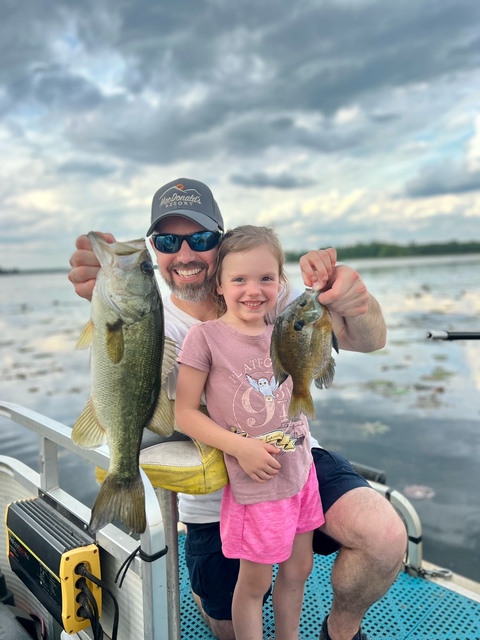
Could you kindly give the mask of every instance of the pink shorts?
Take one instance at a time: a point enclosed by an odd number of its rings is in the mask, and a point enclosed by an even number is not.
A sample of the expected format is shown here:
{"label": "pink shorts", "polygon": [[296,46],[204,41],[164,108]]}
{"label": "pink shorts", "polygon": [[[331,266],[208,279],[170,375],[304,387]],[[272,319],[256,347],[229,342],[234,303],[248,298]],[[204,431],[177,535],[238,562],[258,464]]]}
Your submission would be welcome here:
{"label": "pink shorts", "polygon": [[313,463],[307,480],[300,492],[290,498],[246,505],[238,504],[233,497],[230,484],[226,486],[223,493],[220,526],[223,554],[228,558],[243,559],[262,564],[274,564],[283,562],[290,557],[295,535],[312,531],[324,524],[325,520],[320,499],[317,476]]}

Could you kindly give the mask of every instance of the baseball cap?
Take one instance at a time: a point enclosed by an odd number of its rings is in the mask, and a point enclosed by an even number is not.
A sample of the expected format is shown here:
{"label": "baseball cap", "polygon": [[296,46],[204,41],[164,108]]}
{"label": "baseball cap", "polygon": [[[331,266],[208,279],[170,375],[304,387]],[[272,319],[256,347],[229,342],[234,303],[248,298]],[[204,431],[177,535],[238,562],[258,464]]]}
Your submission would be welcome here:
{"label": "baseball cap", "polygon": [[152,202],[151,225],[146,235],[150,236],[153,232],[155,227],[161,219],[170,216],[180,216],[192,220],[209,231],[224,230],[223,218],[217,204],[209,187],[200,181],[185,178],[181,178],[163,186],[154,194]]}

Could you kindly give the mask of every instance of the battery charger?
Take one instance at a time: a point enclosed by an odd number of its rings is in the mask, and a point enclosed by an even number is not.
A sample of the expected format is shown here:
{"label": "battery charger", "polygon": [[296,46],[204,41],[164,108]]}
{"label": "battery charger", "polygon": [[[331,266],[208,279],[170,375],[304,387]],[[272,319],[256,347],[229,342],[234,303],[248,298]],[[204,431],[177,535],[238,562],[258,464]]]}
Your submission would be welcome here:
{"label": "battery charger", "polygon": [[69,635],[90,625],[90,620],[81,615],[82,605],[81,594],[89,591],[88,595],[94,598],[96,603],[96,613],[101,617],[101,588],[95,583],[79,575],[78,570],[84,568],[97,579],[101,579],[99,550],[90,536],[40,497],[10,503],[7,507],[5,517],[7,536],[7,552],[11,568]]}

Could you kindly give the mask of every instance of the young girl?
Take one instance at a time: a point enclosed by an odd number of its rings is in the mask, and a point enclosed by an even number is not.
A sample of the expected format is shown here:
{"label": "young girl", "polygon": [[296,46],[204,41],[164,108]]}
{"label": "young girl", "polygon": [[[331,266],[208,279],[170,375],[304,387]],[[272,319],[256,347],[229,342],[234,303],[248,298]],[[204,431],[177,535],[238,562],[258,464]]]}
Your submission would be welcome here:
{"label": "young girl", "polygon": [[[216,282],[221,317],[192,327],[187,334],[179,358],[180,366],[176,397],[176,418],[179,428],[193,438],[224,451],[230,482],[224,490],[220,523],[223,553],[227,557],[240,559],[240,573],[233,597],[232,620],[237,640],[262,640],[262,603],[272,581],[272,564],[279,564],[273,595],[276,633],[276,640],[297,640],[305,584],[313,563],[312,542],[313,530],[325,523],[310,449],[308,424],[304,415],[290,421],[287,416],[291,392],[290,378],[279,387],[273,376],[269,350],[273,326],[267,324],[266,315],[275,309],[280,289],[287,287],[283,250],[272,229],[247,225],[226,232],[219,249]],[[200,411],[200,401],[204,391],[210,418]]]}

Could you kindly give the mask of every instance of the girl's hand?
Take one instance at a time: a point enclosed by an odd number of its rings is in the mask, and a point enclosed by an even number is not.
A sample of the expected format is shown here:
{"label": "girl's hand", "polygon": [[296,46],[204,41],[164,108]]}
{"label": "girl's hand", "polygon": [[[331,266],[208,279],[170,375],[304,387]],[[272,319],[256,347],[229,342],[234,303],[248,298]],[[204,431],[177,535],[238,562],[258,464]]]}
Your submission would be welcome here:
{"label": "girl's hand", "polygon": [[263,483],[273,478],[279,471],[281,467],[280,463],[274,457],[281,451],[275,446],[254,438],[240,437],[235,455],[241,467],[250,478],[257,482]]}

